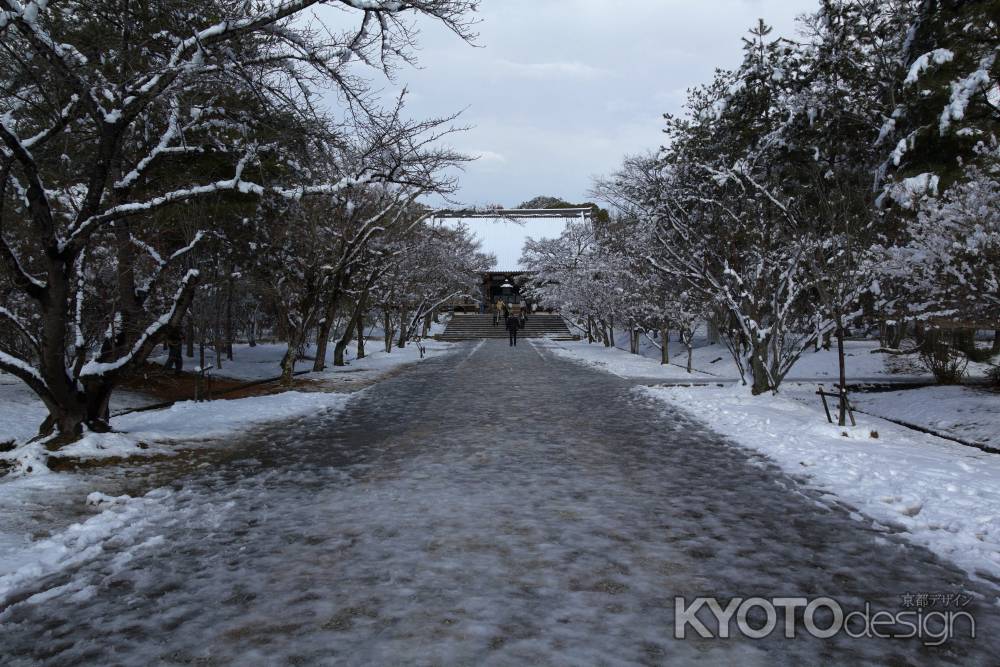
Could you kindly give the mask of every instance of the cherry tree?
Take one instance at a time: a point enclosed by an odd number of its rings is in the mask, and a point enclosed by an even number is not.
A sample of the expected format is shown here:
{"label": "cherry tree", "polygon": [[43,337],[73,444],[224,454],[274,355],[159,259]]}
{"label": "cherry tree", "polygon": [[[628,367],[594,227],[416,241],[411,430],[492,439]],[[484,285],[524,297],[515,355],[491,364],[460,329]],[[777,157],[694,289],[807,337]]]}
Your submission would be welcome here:
{"label": "cherry tree", "polygon": [[568,224],[560,236],[554,239],[529,239],[524,246],[521,262],[533,276],[525,288],[535,303],[563,311],[585,319],[588,341],[598,336],[606,346],[613,346],[615,317],[624,312],[624,302],[627,297],[622,282],[624,266],[602,247],[592,219],[582,219]]}
{"label": "cherry tree", "polygon": [[923,321],[950,320],[981,322],[1000,322],[1000,272],[997,268],[1000,254],[1000,148],[995,144],[981,148],[981,165],[969,165],[963,177],[939,197],[925,198],[907,227],[907,242],[887,249],[887,263],[882,268],[885,275],[906,281],[910,288],[912,307]]}
{"label": "cherry tree", "polygon": [[[264,5],[230,1],[122,3],[99,0],[59,2],[1,0],[0,11],[0,258],[9,286],[19,295],[0,311],[0,318],[17,333],[18,342],[0,351],[0,368],[28,383],[50,411],[41,433],[55,430],[70,439],[86,427],[106,431],[110,392],[123,376],[137,368],[169,331],[179,327],[200,279],[197,270],[184,267],[205,233],[196,233],[188,240],[170,232],[170,209],[198,199],[276,197],[294,201],[313,195],[333,195],[347,187],[385,179],[369,163],[332,181],[303,169],[286,171],[288,142],[318,126],[337,129],[319,116],[312,98],[319,85],[334,88],[353,115],[365,113],[371,103],[367,82],[356,74],[354,63],[391,69],[395,60],[407,59],[416,34],[404,15],[422,15],[442,23],[464,38],[472,38],[469,14],[477,3],[463,0],[339,0],[333,4],[355,17],[354,28],[321,30],[305,26],[295,18],[317,0],[290,0]],[[89,305],[111,287],[116,310],[95,320]]]}
{"label": "cherry tree", "polygon": [[482,271],[487,271],[492,262],[492,258],[481,252],[479,243],[466,226],[447,227],[422,217],[419,225],[410,231],[414,237],[399,245],[398,250],[391,255],[391,261],[370,293],[370,300],[378,305],[385,333],[385,352],[391,352],[394,338],[397,347],[402,348],[411,340],[419,340],[428,334],[434,313],[449,302],[462,297],[471,297],[476,291]]}

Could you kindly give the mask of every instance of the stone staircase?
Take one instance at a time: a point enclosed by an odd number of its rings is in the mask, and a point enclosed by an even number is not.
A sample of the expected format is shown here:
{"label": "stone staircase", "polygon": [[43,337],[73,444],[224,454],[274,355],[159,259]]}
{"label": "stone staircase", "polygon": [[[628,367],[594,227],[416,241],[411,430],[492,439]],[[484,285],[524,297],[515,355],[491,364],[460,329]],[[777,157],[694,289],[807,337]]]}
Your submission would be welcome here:
{"label": "stone staircase", "polygon": [[[448,324],[444,333],[436,338],[445,341],[455,341],[485,339],[508,339],[508,334],[503,324],[493,325],[493,316],[489,314],[466,314],[456,313]],[[561,316],[552,314],[536,314],[528,316],[524,327],[518,333],[519,338],[547,338],[557,340],[574,340]]]}

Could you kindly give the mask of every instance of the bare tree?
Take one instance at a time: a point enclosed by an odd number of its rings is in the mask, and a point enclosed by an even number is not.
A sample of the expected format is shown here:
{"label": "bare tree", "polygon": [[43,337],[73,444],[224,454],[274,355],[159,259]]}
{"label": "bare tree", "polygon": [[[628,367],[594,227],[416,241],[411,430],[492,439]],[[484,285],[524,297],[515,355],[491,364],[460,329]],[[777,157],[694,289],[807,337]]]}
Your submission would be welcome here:
{"label": "bare tree", "polygon": [[[55,430],[71,439],[86,427],[106,431],[108,398],[119,379],[139,366],[170,330],[179,327],[197,286],[199,271],[183,267],[204,234],[195,234],[189,243],[165,236],[166,212],[179,203],[209,197],[277,197],[294,200],[313,194],[334,194],[349,186],[381,179],[369,166],[331,182],[298,170],[291,179],[279,178],[289,139],[317,117],[309,91],[319,85],[334,85],[354,114],[364,114],[371,104],[366,82],[352,73],[353,61],[389,70],[397,60],[407,60],[416,35],[405,14],[421,14],[442,23],[465,39],[472,37],[468,14],[477,4],[470,0],[340,0],[334,5],[358,18],[350,30],[302,28],[293,18],[317,0],[288,0],[271,5],[227,1],[134,3],[127,5],[109,0],[70,0],[58,3],[0,0],[0,263],[20,298],[0,316],[17,331],[21,354],[10,345],[0,352],[0,368],[28,383],[50,411],[41,433]],[[87,307],[96,299],[115,302],[114,312]],[[267,126],[273,116],[289,120],[285,127]],[[117,279],[105,281],[101,267],[110,267]],[[112,282],[113,300],[97,289]]]}

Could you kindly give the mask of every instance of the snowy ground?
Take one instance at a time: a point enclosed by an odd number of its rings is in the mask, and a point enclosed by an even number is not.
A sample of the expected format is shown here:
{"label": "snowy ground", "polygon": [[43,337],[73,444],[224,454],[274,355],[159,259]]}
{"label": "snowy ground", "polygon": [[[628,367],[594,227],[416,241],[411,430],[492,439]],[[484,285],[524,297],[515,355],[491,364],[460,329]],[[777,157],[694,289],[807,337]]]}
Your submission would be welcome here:
{"label": "snowy ground", "polygon": [[[284,343],[260,343],[253,347],[243,344],[234,344],[234,358],[231,362],[223,355],[221,362],[212,350],[206,350],[206,364],[214,365],[213,374],[229,378],[252,381],[277,377],[281,374],[280,363],[287,348]],[[366,330],[366,358],[360,361],[361,368],[370,369],[398,365],[396,354],[400,354],[409,362],[417,349],[412,343],[402,350],[396,349],[388,356],[384,351],[384,336],[382,328],[372,327]],[[429,337],[443,332],[450,316],[441,317],[441,322],[432,324],[430,335],[423,343],[430,349],[440,349],[440,345]],[[309,345],[305,351],[307,358],[296,361],[296,371],[310,371],[313,367],[316,349],[314,345]],[[345,358],[350,366],[356,366],[357,342],[352,342],[345,351]],[[197,368],[198,354],[196,349],[194,358],[184,357],[185,370]],[[334,344],[331,342],[327,349],[326,366],[333,369]],[[149,358],[153,363],[166,363],[166,354],[162,352]]]}
{"label": "snowy ground", "polygon": [[[166,410],[125,415],[112,418],[112,428],[122,433],[91,435],[61,452],[80,459],[165,453],[163,447],[148,446],[157,441],[176,441],[202,437],[213,438],[234,432],[241,423],[251,424],[282,419],[313,410],[323,398],[299,392],[284,395],[219,401],[208,403],[181,402]],[[329,366],[325,371],[304,376],[318,389],[338,390],[370,382],[402,366],[420,361],[420,350],[412,344],[387,354],[381,347],[369,350],[364,359],[348,357],[349,365],[344,367]],[[46,413],[44,406],[24,384],[11,376],[0,373],[0,443],[12,440],[23,442],[34,436]],[[250,380],[272,378],[285,348],[279,345],[259,345],[254,348],[239,346],[234,356],[242,361],[224,367],[228,377]],[[112,413],[153,403],[154,399],[136,392],[118,391],[113,395]],[[424,343],[427,359],[453,350],[452,344],[429,340]],[[24,451],[0,454],[0,460],[23,457]]]}
{"label": "snowy ground", "polygon": [[[335,387],[340,382],[355,382],[366,379],[376,379],[403,366],[421,361],[420,349],[412,343],[402,349],[394,348],[390,354],[385,352],[381,341],[371,341],[376,345],[367,347],[365,358],[356,359],[354,355],[356,351],[352,349],[346,360],[348,364],[346,367],[334,367],[331,360],[325,371],[308,375],[309,379],[325,382]],[[455,344],[428,339],[422,342],[425,352],[424,360],[453,352],[456,348]]]}
{"label": "snowy ground", "polygon": [[[234,344],[234,359],[230,361],[223,356],[220,369],[215,353],[206,353],[206,364],[212,365],[212,374],[222,377],[252,381],[278,377],[281,373],[280,362],[288,347],[283,343],[260,343],[253,347],[246,344]],[[370,340],[365,352],[384,356],[382,340]],[[305,358],[296,361],[296,371],[311,371],[314,363],[313,358]],[[197,366],[197,351],[194,359],[184,357],[184,370],[194,370]],[[345,356],[348,363],[353,363],[356,355],[356,346],[352,344],[346,352]],[[165,363],[166,355],[162,353],[151,357],[150,361],[154,363]],[[333,366],[333,347],[331,343],[327,356],[327,367]],[[313,345],[305,350],[306,355],[310,357],[316,353]]]}
{"label": "snowy ground", "polygon": [[[685,367],[673,364],[662,365],[658,357],[654,359],[650,357],[632,354],[617,348],[606,348],[602,345],[571,341],[559,342],[550,341],[545,344],[556,355],[580,361],[623,378],[644,378],[656,380],[679,381],[714,381],[719,377],[698,370],[688,374]],[[677,359],[676,364],[682,363]]]}
{"label": "snowy ground", "polygon": [[173,450],[172,443],[183,442],[188,445],[194,442],[221,438],[269,421],[278,421],[341,408],[351,395],[322,392],[289,391],[271,395],[204,402],[185,401],[161,410],[131,413],[112,419],[112,425],[116,432],[105,434],[90,433],[78,441],[61,449],[60,456],[83,460],[92,460],[102,458],[170,454]]}
{"label": "snowy ground", "polygon": [[[92,516],[38,544],[35,553],[0,579],[0,662],[12,665],[47,663],[206,664],[690,664],[790,665],[811,664],[994,664],[1000,642],[995,590],[885,527],[858,519],[830,496],[798,484],[762,456],[734,447],[685,414],[633,388],[635,383],[555,357],[540,342],[511,349],[503,341],[463,345],[460,353],[419,364],[374,386],[338,414],[325,414],[248,434],[236,443],[241,456],[142,487],[143,467],[130,473],[134,489],[100,485],[77,500]],[[905,640],[782,638],[780,631],[763,641],[673,639],[674,596],[830,595],[847,607],[899,610],[904,593],[966,594],[980,630],[975,643],[960,635],[940,649]]]}
{"label": "snowy ground", "polygon": [[[731,382],[739,378],[735,364],[727,348],[722,344],[706,345],[694,349],[691,375],[686,372],[687,354],[677,342],[671,343],[671,365],[661,365],[659,350],[647,342],[640,355],[634,355],[619,347],[607,348],[600,344],[577,341],[560,343],[554,351],[625,377],[670,380],[711,380]],[[847,341],[846,348],[849,381],[853,383],[867,383],[933,381],[932,377],[904,359],[870,352],[877,348],[877,343],[869,341]],[[808,381],[831,384],[838,380],[838,363],[836,351],[807,352],[795,366],[786,381]]]}
{"label": "snowy ground", "polygon": [[[908,538],[961,565],[966,571],[1000,579],[1000,457],[898,426],[877,417],[860,414],[858,427],[842,429],[828,424],[813,385],[797,387],[790,383],[783,397],[753,397],[743,386],[652,387],[642,391],[686,412],[741,445],[767,455],[790,474],[802,477],[861,513],[904,532]],[[932,387],[891,393],[853,394],[854,403],[875,413],[982,438],[994,437],[1000,426],[1000,395],[957,387]],[[584,343],[557,347],[556,353],[627,378],[646,380],[651,376],[641,361],[629,360],[627,353]],[[676,370],[665,370],[663,380],[674,380]]]}
{"label": "snowy ground", "polygon": [[[36,435],[39,427],[47,414],[46,410],[35,394],[20,380],[8,374],[0,372],[0,443],[26,440]],[[113,412],[150,404],[154,400],[140,393],[128,391],[117,391],[112,398],[111,408]]]}
{"label": "snowy ground", "polygon": [[983,387],[933,386],[911,390],[873,393],[858,393],[851,395],[854,405],[865,412],[898,420],[961,439],[1000,449],[1000,392]]}
{"label": "snowy ground", "polygon": [[[934,381],[932,375],[919,365],[914,356],[902,356],[871,353],[880,345],[875,341],[848,340],[845,344],[848,377],[855,383]],[[607,364],[613,369],[616,364],[610,360],[616,358],[618,363],[628,366],[624,372],[627,377],[637,377],[642,358],[651,362],[643,377],[675,379],[675,369],[652,370],[659,365],[661,352],[658,345],[645,336],[640,337],[640,355],[631,355],[628,351],[628,338],[625,331],[617,331],[614,349],[632,358],[608,356],[587,348],[604,348],[601,344],[587,344],[585,340],[575,344],[569,343],[565,345],[577,358]],[[730,380],[738,378],[738,372],[727,346],[720,344],[708,345],[702,329],[696,336],[692,368],[719,378]],[[836,348],[829,350],[807,351],[794,366],[788,377],[789,381],[817,381],[836,382],[839,375]],[[672,364],[683,367],[687,366],[687,351],[672,333],[669,349]],[[982,378],[990,366],[986,364],[970,363],[967,370],[969,378]],[[574,333],[580,333],[579,329],[571,327]]]}

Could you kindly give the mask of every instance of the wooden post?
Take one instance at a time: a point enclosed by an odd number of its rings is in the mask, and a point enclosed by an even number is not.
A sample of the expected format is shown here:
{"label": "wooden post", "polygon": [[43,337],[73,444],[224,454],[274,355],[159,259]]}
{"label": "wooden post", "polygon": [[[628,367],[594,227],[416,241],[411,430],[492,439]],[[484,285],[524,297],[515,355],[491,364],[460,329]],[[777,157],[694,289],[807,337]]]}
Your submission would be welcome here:
{"label": "wooden post", "polygon": [[826,398],[826,393],[823,388],[823,385],[820,385],[818,391],[816,392],[821,398],[828,422],[832,424],[833,421]]}
{"label": "wooden post", "polygon": [[[857,425],[853,412],[851,408],[846,388],[842,386],[840,389],[840,393],[839,397],[840,403],[841,415],[845,412],[849,415],[852,427]],[[845,425],[844,423],[840,423],[841,427]]]}

